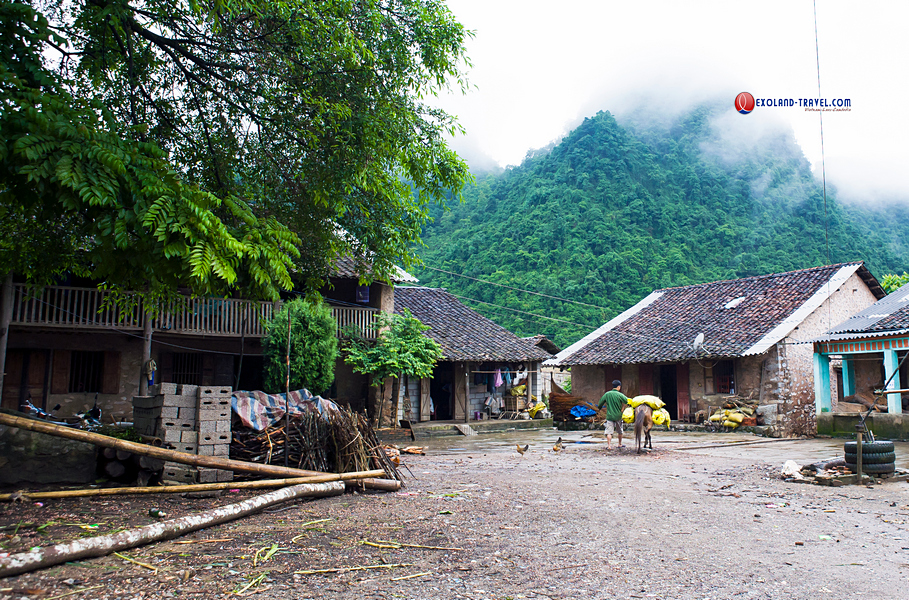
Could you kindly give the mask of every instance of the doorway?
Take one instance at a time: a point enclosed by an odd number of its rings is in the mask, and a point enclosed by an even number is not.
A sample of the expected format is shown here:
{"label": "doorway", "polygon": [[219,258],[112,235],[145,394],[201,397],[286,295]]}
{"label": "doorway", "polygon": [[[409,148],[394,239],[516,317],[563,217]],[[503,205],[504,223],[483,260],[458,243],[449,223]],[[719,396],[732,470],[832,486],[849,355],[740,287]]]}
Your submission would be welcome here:
{"label": "doorway", "polygon": [[669,412],[672,419],[678,419],[678,401],[677,378],[677,365],[663,365],[659,366],[660,397],[666,405],[665,409]]}
{"label": "doorway", "polygon": [[436,365],[430,380],[430,396],[432,399],[435,412],[431,417],[431,420],[453,420],[453,363],[449,362],[441,362]]}

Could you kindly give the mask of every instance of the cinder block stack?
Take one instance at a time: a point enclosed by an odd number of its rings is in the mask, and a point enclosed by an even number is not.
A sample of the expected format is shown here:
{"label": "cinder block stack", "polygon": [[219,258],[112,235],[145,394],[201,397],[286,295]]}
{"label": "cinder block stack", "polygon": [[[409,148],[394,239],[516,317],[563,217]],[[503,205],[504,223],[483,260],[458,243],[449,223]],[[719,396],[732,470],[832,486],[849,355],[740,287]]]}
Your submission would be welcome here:
{"label": "cinder block stack", "polygon": [[[228,457],[231,438],[231,387],[198,386],[186,384],[160,383],[150,389],[153,396],[133,397],[134,417],[134,426],[139,433],[162,438],[165,447],[183,452],[200,455]],[[170,462],[165,462],[163,479],[182,483],[231,481],[234,474],[230,471],[204,468]]]}

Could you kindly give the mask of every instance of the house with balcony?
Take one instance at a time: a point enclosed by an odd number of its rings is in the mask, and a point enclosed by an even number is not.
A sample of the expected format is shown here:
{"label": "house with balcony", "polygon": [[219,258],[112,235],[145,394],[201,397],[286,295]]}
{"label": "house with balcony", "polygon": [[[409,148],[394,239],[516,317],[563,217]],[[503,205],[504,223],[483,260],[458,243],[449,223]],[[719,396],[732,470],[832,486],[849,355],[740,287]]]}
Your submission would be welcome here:
{"label": "house with balcony", "polygon": [[[141,301],[130,307],[108,307],[106,292],[89,281],[71,280],[68,285],[56,285],[34,290],[21,281],[14,280],[4,383],[0,403],[3,408],[18,409],[27,400],[44,409],[60,404],[59,416],[67,416],[98,404],[107,419],[131,419],[133,399],[147,370],[142,360],[146,317]],[[201,385],[229,385],[237,389],[262,389],[263,354],[262,343],[267,323],[281,304],[234,298],[196,298],[187,296],[151,320],[151,356],[157,367],[153,381]],[[361,328],[367,337],[375,334],[371,327],[380,311],[392,312],[394,305],[394,286],[377,281],[363,287],[359,283],[361,270],[353,259],[338,259],[322,292],[340,329],[352,325]],[[364,376],[354,374],[339,360],[336,383],[331,396],[363,409],[369,384]],[[415,283],[416,279],[400,270],[394,281]]]}

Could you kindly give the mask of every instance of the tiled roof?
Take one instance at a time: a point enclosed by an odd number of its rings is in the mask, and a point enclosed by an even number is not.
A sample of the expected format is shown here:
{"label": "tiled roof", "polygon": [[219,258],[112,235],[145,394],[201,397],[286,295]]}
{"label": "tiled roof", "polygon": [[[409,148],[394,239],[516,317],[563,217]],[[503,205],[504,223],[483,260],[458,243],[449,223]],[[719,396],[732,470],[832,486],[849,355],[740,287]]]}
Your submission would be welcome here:
{"label": "tiled roof", "polygon": [[[658,290],[579,342],[568,347],[548,363],[562,366],[592,364],[620,364],[685,361],[699,356],[732,357],[761,353],[785,337],[855,272],[864,280],[876,282],[861,262],[819,267],[791,272]],[[700,332],[704,334],[703,346],[696,355],[692,344]]]}
{"label": "tiled roof", "polygon": [[551,358],[551,354],[536,346],[534,342],[520,338],[469,308],[444,289],[421,287],[395,287],[395,312],[399,314],[406,308],[425,325],[429,326],[426,335],[441,345],[446,361],[475,361],[480,362],[493,361],[510,362],[539,361]]}
{"label": "tiled roof", "polygon": [[556,344],[544,335],[541,334],[533,336],[521,338],[528,341],[539,347],[553,355],[558,353],[560,349]]}
{"label": "tiled roof", "polygon": [[[343,279],[359,279],[361,274],[366,273],[371,273],[372,267],[370,263],[365,260],[361,260],[348,256],[335,258],[336,259],[330,274],[331,276]],[[393,283],[417,283],[418,279],[397,266],[395,266],[396,272],[393,278]]]}
{"label": "tiled roof", "polygon": [[895,333],[909,329],[909,285],[906,285],[881,299],[869,307],[859,312],[830,330],[819,341],[829,341],[835,339],[846,339],[859,336],[852,334],[871,334],[888,332]]}

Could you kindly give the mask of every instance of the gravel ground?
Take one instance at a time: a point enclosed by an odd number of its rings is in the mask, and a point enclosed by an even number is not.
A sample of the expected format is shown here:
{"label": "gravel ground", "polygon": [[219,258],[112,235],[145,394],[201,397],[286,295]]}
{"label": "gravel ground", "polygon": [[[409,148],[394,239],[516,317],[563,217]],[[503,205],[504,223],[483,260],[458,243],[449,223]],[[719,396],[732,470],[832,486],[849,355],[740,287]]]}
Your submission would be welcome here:
{"label": "gravel ground", "polygon": [[[236,597],[236,592],[260,598],[466,598],[470,599],[573,598],[905,598],[905,582],[909,573],[909,486],[905,482],[833,488],[785,483],[778,478],[779,464],[761,463],[759,446],[742,446],[736,456],[717,456],[701,450],[677,451],[681,444],[656,443],[656,451],[639,456],[626,449],[606,451],[602,444],[570,444],[559,455],[548,450],[555,432],[526,437],[516,434],[469,446],[430,448],[428,455],[405,457],[413,476],[401,493],[365,493],[282,505],[262,514],[123,553],[157,569],[157,573],[113,555],[0,580],[0,598],[52,598],[56,597],[106,599]],[[40,507],[27,503],[0,507],[0,525],[34,524],[15,533],[4,529],[4,552],[151,522],[147,509],[157,507],[176,517],[250,496],[246,493],[227,493],[218,498],[188,499],[177,497],[50,501]],[[514,440],[532,440],[531,450],[522,458],[514,450]],[[305,574],[322,568],[341,572]]]}

